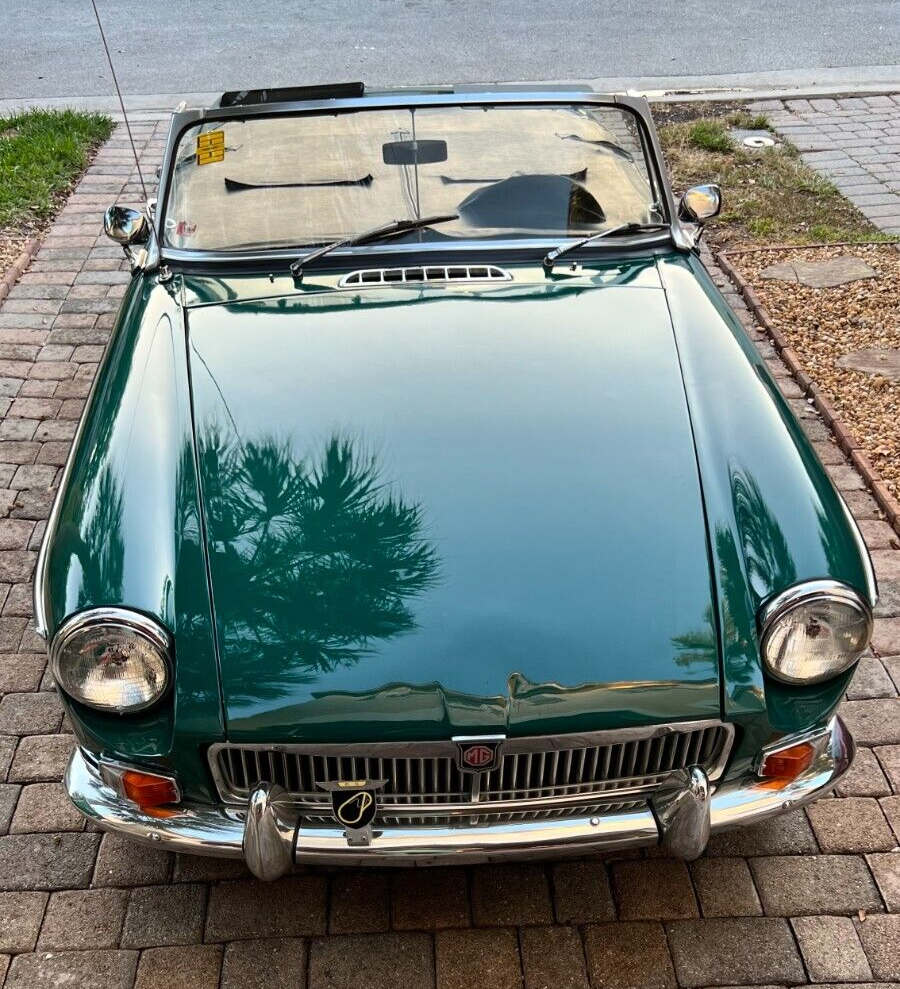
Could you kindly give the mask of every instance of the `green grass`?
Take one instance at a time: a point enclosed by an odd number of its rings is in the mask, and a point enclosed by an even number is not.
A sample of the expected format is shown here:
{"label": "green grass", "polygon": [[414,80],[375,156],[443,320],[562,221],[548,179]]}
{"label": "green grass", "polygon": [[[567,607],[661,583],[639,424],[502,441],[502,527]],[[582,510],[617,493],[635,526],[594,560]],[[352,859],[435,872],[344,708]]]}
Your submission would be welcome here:
{"label": "green grass", "polygon": [[761,114],[752,114],[745,110],[731,113],[726,119],[731,127],[744,130],[773,130],[767,118]]}
{"label": "green grass", "polygon": [[815,243],[844,241],[895,240],[874,228],[833,185],[804,164],[796,150],[787,144],[760,151],[745,150],[728,139],[727,126],[749,129],[770,128],[765,118],[740,111],[726,117],[683,120],[660,127],[660,138],[674,188],[680,191],[702,182],[717,182],[723,189],[723,210],[719,218],[708,225],[707,235],[715,244]]}
{"label": "green grass", "polygon": [[687,136],[690,143],[695,148],[711,152],[727,153],[732,150],[733,145],[724,125],[718,120],[703,119],[693,123],[688,126]]}
{"label": "green grass", "polygon": [[59,205],[61,197],[87,165],[90,151],[110,135],[114,123],[106,116],[68,110],[58,111],[33,110],[8,117],[0,117],[0,229],[32,226],[51,217]]}

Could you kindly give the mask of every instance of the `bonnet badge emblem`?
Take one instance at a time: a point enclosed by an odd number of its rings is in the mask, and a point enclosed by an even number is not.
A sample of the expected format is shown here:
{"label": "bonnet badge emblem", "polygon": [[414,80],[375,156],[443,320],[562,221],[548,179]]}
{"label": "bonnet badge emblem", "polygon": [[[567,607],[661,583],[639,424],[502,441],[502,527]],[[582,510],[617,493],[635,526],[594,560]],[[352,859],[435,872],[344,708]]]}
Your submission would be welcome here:
{"label": "bonnet badge emblem", "polygon": [[462,772],[475,773],[489,773],[498,767],[500,760],[500,750],[506,736],[458,736],[453,739],[457,749],[457,766]]}
{"label": "bonnet badge emblem", "polygon": [[366,846],[371,843],[373,822],[376,814],[378,803],[378,791],[385,786],[386,780],[342,780],[317,784],[330,793],[332,811],[337,821],[344,829],[348,844],[352,846]]}

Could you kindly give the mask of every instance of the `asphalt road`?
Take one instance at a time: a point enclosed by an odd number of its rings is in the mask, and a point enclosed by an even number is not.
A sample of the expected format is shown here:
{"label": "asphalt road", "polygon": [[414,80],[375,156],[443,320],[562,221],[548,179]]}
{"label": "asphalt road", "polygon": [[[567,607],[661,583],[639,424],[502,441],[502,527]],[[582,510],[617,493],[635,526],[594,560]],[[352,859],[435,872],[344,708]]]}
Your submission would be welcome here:
{"label": "asphalt road", "polygon": [[[98,0],[124,92],[131,95],[220,91],[229,88],[361,79],[370,84],[393,85],[449,82],[579,80],[690,78],[778,71],[787,79],[869,78],[873,67],[896,67],[900,50],[900,0],[694,0],[677,3],[620,0],[331,0],[320,4],[283,0]],[[110,94],[111,84],[89,0],[0,0],[0,100]]]}

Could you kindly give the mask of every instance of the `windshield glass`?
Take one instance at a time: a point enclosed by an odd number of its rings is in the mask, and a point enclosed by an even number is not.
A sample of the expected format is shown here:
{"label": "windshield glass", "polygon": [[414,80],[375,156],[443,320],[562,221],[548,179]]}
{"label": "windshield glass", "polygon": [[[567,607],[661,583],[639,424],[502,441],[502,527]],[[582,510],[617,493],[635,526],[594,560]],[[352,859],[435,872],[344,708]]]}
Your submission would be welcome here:
{"label": "windshield glass", "polygon": [[186,130],[178,145],[165,213],[164,242],[169,247],[209,251],[301,247],[344,239],[377,224],[441,213],[459,213],[459,220],[404,236],[429,241],[478,238],[585,235],[625,223],[653,223],[664,219],[636,116],[619,107],[515,105],[366,110],[324,115],[254,117],[202,123]]}

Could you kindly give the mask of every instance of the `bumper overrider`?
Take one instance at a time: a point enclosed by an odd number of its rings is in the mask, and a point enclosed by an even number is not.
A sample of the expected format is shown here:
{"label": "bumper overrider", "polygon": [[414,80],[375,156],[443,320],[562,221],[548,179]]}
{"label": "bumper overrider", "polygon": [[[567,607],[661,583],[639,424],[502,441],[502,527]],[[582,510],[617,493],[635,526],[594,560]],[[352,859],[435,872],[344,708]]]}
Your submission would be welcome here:
{"label": "bumper overrider", "polygon": [[[261,879],[272,880],[289,870],[294,863],[408,865],[443,864],[513,858],[571,857],[592,852],[661,844],[678,857],[692,860],[704,852],[710,833],[763,820],[809,802],[832,789],[850,767],[856,747],[841,718],[835,717],[823,728],[804,737],[814,742],[815,754],[810,765],[793,779],[762,779],[753,768],[743,776],[711,784],[699,765],[677,772],[644,805],[592,816],[473,825],[462,828],[414,826],[349,828],[312,824],[300,817],[282,787],[262,782],[253,790],[245,808],[183,804],[147,810],[120,797],[95,763],[77,748],[66,771],[65,784],[70,797],[82,814],[105,830],[120,833],[136,841],[176,852],[245,859],[250,870]],[[797,740],[782,739],[781,746]]]}

